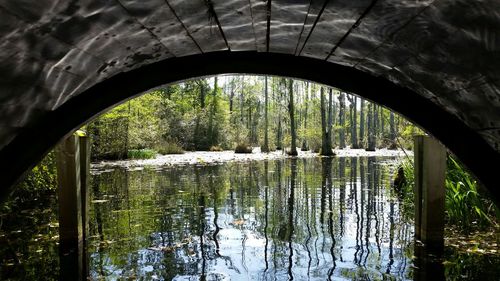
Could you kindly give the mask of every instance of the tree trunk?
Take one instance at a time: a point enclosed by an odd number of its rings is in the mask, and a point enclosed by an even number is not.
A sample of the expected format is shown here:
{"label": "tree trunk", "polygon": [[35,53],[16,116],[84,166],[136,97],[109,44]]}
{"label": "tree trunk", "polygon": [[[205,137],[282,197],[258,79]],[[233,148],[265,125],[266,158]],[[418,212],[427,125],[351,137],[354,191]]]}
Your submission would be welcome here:
{"label": "tree trunk", "polygon": [[214,120],[216,111],[217,95],[218,82],[218,78],[219,77],[215,76],[214,81],[214,87],[212,95],[212,100],[210,112],[209,121],[209,128],[210,146],[216,145],[216,139],[214,127]]}
{"label": "tree trunk", "polygon": [[375,151],[375,118],[374,109],[375,105],[371,102],[368,106],[368,145],[366,149],[366,151]]}
{"label": "tree trunk", "polygon": [[[278,87],[278,89],[273,88],[273,93],[277,89],[277,93],[275,92],[275,104],[277,104],[278,118],[277,130],[276,139],[276,145],[278,150],[282,150],[283,148],[283,144],[282,140],[283,138],[282,119],[281,112],[282,114],[281,103],[281,96],[280,91],[282,90]],[[276,87],[276,77],[274,80],[274,87]],[[278,82],[278,85],[279,86],[281,82]]]}
{"label": "tree trunk", "polygon": [[330,148],[333,148],[334,140],[335,138],[334,133],[333,124],[335,124],[334,116],[335,116],[334,108],[333,95],[333,90],[331,87],[329,90],[329,96],[328,113],[327,132],[327,137],[330,144]]}
{"label": "tree trunk", "polygon": [[200,91],[199,98],[200,106],[201,108],[205,108],[205,97],[206,95],[205,90],[206,90],[203,83],[203,79],[202,79],[198,81],[198,86],[200,87]]}
{"label": "tree trunk", "polygon": [[242,76],[240,77],[241,81],[241,85],[240,100],[240,122],[243,123],[244,113],[244,93],[243,95],[244,89],[244,77]]}
{"label": "tree trunk", "polygon": [[304,133],[301,150],[304,151],[310,150],[309,149],[306,136],[307,136],[307,126],[308,108],[308,104],[310,93],[310,86],[309,82],[306,82],[306,89],[304,103],[305,107],[304,112],[304,125],[303,129]]}
{"label": "tree trunk", "polygon": [[352,148],[356,149],[359,148],[359,145],[357,133],[357,97],[353,96],[353,113],[352,130]]}
{"label": "tree trunk", "polygon": [[320,106],[321,117],[322,135],[322,147],[320,153],[320,154],[325,156],[329,156],[333,155],[333,153],[331,145],[331,138],[329,137],[329,133],[327,127],[327,120],[326,111],[325,98],[324,87],[321,87]]}
{"label": "tree trunk", "polygon": [[252,132],[253,134],[252,127],[252,112],[251,99],[247,99],[248,107],[246,125],[247,130],[248,134],[248,143],[251,144],[252,144],[253,137]]}
{"label": "tree trunk", "polygon": [[260,108],[261,104],[260,99],[257,103],[254,115],[252,119],[253,119],[251,128],[252,132],[252,144],[257,145],[258,145],[258,133],[257,129],[260,116]]}
{"label": "tree trunk", "polygon": [[379,110],[379,106],[374,104],[373,107],[374,108],[373,111],[374,114],[373,119],[374,125],[373,123],[374,133],[375,147],[377,147],[377,140],[380,140],[380,127]]}
{"label": "tree trunk", "polygon": [[391,110],[390,115],[390,121],[389,119],[390,125],[390,143],[389,148],[392,149],[396,149],[396,133],[395,118],[394,114]]}
{"label": "tree trunk", "polygon": [[289,109],[290,120],[291,136],[291,148],[289,154],[290,155],[294,156],[298,155],[296,147],[297,147],[296,142],[296,126],[294,109],[293,80],[289,79]]}
{"label": "tree trunk", "polygon": [[278,150],[282,150],[283,147],[282,142],[282,131],[281,120],[281,116],[282,115],[278,114],[278,119],[276,139],[276,149]]}
{"label": "tree trunk", "polygon": [[339,134],[339,146],[342,150],[346,147],[345,138],[345,93],[341,91],[339,98],[339,123],[340,127]]}
{"label": "tree trunk", "polygon": [[234,90],[232,87],[231,90],[229,98],[229,111],[231,116],[233,112],[233,102],[234,96],[235,92],[234,94]]}
{"label": "tree trunk", "polygon": [[264,87],[265,99],[265,110],[264,108],[265,115],[265,127],[264,134],[265,132],[264,139],[264,144],[261,148],[261,151],[264,152],[268,153],[270,151],[269,147],[268,132],[268,78],[269,77],[265,76],[265,83]]}
{"label": "tree trunk", "polygon": [[384,108],[379,106],[379,108],[380,128],[381,136],[382,140],[385,140],[386,137],[385,132],[385,127]]}
{"label": "tree trunk", "polygon": [[365,126],[365,114],[364,110],[365,106],[364,99],[360,99],[360,120],[359,139],[359,146],[362,147],[364,146]]}
{"label": "tree trunk", "polygon": [[130,125],[131,103],[129,99],[128,104],[127,122],[126,125],[126,134],[125,151],[124,158],[127,158],[128,156],[128,151],[130,148],[130,137],[129,139],[130,133]]}
{"label": "tree trunk", "polygon": [[351,141],[351,148],[355,149],[359,148],[357,133],[357,97],[351,95],[347,95],[347,99],[349,100],[350,104],[350,113]]}

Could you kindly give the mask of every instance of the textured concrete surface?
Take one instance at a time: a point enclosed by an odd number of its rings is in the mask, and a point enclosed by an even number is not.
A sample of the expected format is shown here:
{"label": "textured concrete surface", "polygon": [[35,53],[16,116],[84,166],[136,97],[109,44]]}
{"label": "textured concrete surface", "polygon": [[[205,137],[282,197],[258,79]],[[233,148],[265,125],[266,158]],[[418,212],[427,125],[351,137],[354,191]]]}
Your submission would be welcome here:
{"label": "textured concrete surface", "polygon": [[468,127],[479,133],[495,151],[500,152],[500,0],[426,0],[418,1],[362,0],[358,1],[344,0],[333,1],[313,0],[129,0],[76,1],[66,0],[0,0],[0,149],[11,143],[20,132],[37,120],[91,87],[117,74],[170,58],[226,50],[233,52],[244,51],[272,52],[313,58],[347,66],[384,78],[416,92],[458,118]]}

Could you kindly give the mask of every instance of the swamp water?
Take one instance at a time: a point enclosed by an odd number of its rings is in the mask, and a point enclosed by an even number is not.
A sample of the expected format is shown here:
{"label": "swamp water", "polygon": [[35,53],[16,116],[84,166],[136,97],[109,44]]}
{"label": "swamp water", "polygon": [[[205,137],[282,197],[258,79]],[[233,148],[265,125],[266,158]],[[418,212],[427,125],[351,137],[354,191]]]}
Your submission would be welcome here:
{"label": "swamp water", "polygon": [[[90,235],[88,242],[89,276],[91,280],[356,280],[414,280],[422,271],[414,256],[413,227],[411,208],[405,207],[389,184],[394,173],[393,158],[322,158],[292,159],[211,165],[194,165],[161,167],[127,170],[123,169],[95,170],[91,180]],[[37,229],[25,229],[16,235],[25,236],[20,256],[31,256],[22,265],[9,255],[8,249],[2,249],[3,263],[0,276],[14,280],[45,280],[57,279],[58,269],[56,213],[56,205],[30,216]],[[498,256],[459,253],[447,246],[444,262],[438,262],[437,271],[428,273],[432,278],[494,280],[498,277],[500,260]],[[10,240],[9,248],[16,248],[13,230],[2,237]]]}

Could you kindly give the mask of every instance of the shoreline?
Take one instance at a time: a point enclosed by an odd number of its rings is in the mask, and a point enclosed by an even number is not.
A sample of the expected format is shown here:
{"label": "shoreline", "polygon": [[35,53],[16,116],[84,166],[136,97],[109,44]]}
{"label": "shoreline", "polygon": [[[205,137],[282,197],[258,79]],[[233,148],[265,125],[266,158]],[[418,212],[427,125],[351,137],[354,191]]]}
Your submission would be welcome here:
{"label": "shoreline", "polygon": [[[293,158],[280,150],[267,153],[261,153],[259,147],[255,147],[251,153],[245,154],[234,153],[234,150],[229,150],[217,152],[204,151],[186,152],[182,154],[159,155],[153,159],[135,159],[108,161],[91,162],[91,173],[95,173],[107,169],[121,168],[130,169],[139,169],[147,166],[156,167],[182,166],[185,165],[213,165],[231,162],[246,162],[268,160],[272,160]],[[346,149],[333,150],[337,155],[332,157],[399,157],[412,156],[414,152],[410,151],[381,149],[374,151],[366,151],[363,149]],[[308,151],[298,151],[296,158],[309,158],[322,157],[315,153]]]}

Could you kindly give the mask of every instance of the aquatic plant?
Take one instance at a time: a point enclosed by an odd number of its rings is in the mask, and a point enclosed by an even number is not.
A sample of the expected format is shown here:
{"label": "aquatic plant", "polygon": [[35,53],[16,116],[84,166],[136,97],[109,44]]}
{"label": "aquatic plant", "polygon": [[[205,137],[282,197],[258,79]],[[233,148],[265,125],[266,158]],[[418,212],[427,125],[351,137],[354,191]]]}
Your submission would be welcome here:
{"label": "aquatic plant", "polygon": [[402,201],[402,205],[403,205],[402,209],[403,213],[402,215],[406,218],[412,218],[414,213],[414,170],[413,161],[409,158],[405,158],[405,160],[401,163],[399,168],[395,171],[399,171],[402,167],[404,180],[398,188],[397,192],[399,197]]}
{"label": "aquatic plant", "polygon": [[448,223],[449,222],[458,226],[465,231],[469,231],[472,227],[476,226],[481,228],[496,224],[496,216],[495,212],[498,212],[494,203],[484,197],[479,191],[478,183],[464,168],[460,163],[451,156],[448,156],[447,163],[447,171],[445,183],[446,191],[446,210]]}
{"label": "aquatic plant", "polygon": [[[491,226],[498,226],[499,210],[491,200],[487,199],[486,195],[481,189],[478,183],[468,171],[452,156],[448,154],[447,163],[447,169],[445,181],[446,194],[445,195],[445,205],[446,221],[455,226],[461,231],[468,232],[475,228],[485,228]],[[401,186],[404,206],[403,210],[404,214],[413,214],[414,198],[413,194],[414,186],[414,168],[413,163],[410,159],[406,159],[399,165],[403,169],[406,182]]]}

